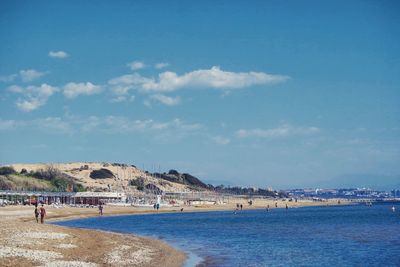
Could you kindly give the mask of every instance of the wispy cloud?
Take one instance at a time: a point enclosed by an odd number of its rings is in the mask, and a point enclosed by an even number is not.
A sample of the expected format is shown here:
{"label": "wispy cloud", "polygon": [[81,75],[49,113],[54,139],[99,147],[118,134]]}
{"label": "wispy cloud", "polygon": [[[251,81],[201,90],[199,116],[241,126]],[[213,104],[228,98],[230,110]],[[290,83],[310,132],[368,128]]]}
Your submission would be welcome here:
{"label": "wispy cloud", "polygon": [[10,82],[14,81],[18,78],[20,78],[22,82],[30,82],[38,79],[47,74],[49,72],[43,72],[32,69],[28,69],[26,70],[21,70],[17,73],[6,75],[0,76],[0,82]]}
{"label": "wispy cloud", "polygon": [[46,72],[41,72],[33,69],[29,69],[27,70],[21,70],[19,73],[20,76],[22,81],[25,82],[30,82],[35,80],[38,79],[46,74]]}
{"label": "wispy cloud", "polygon": [[213,139],[212,140],[217,144],[222,145],[226,145],[230,143],[231,142],[230,138],[228,138],[221,136],[215,136],[211,138]]}
{"label": "wispy cloud", "polygon": [[188,88],[210,88],[226,90],[238,89],[248,87],[255,85],[270,84],[284,82],[288,80],[289,76],[271,74],[260,72],[231,72],[222,70],[218,67],[215,66],[210,69],[205,69],[197,70],[181,75],[179,75],[174,72],[164,72],[159,74],[157,79],[150,77],[144,77],[137,73],[121,76],[110,80],[109,84],[113,86],[123,86],[128,87],[131,89],[137,89],[146,92],[171,92],[179,89]]}
{"label": "wispy cloud", "polygon": [[192,133],[200,130],[204,127],[200,124],[194,123],[187,123],[179,119],[175,119],[162,122],[150,119],[146,120],[139,120],[121,116],[107,116],[103,117],[91,116],[86,117],[74,116],[68,116],[64,117],[52,117],[40,118],[33,120],[4,120],[0,119],[0,131],[19,130],[25,128],[33,128],[59,134],[90,133],[92,132],[108,134],[164,134],[183,134]]}
{"label": "wispy cloud", "polygon": [[14,130],[15,129],[19,126],[17,121],[13,120],[4,120],[0,119],[0,131]]}
{"label": "wispy cloud", "polygon": [[108,132],[128,133],[140,132],[155,131],[164,131],[168,130],[185,131],[192,131],[200,129],[202,126],[199,124],[190,124],[186,123],[179,119],[175,119],[171,121],[163,122],[159,122],[151,119],[147,120],[132,120],[126,117],[109,116],[102,119],[102,124],[107,126]]}
{"label": "wispy cloud", "polygon": [[170,64],[165,62],[161,62],[156,64],[153,66],[157,69],[160,69],[170,66]]}
{"label": "wispy cloud", "polygon": [[91,95],[95,94],[100,93],[102,89],[101,86],[95,85],[89,82],[83,83],[76,83],[72,82],[67,84],[66,84],[63,89],[63,93],[65,97],[70,98],[74,98],[80,95]]}
{"label": "wispy cloud", "polygon": [[49,57],[55,58],[59,58],[61,59],[69,57],[69,55],[64,51],[50,51],[48,54]]}
{"label": "wispy cloud", "polygon": [[27,129],[33,130],[34,129],[43,131],[47,133],[68,134],[73,133],[75,129],[72,124],[60,117],[46,117],[44,118],[39,118],[31,120],[4,120],[0,119],[0,131],[7,131]]}
{"label": "wispy cloud", "polygon": [[15,80],[18,76],[17,74],[13,74],[9,75],[6,75],[0,76],[0,82],[11,82]]}
{"label": "wispy cloud", "polygon": [[134,61],[129,63],[128,62],[127,66],[130,67],[131,70],[137,70],[145,68],[147,66],[143,63],[145,62],[138,61]]}
{"label": "wispy cloud", "polygon": [[283,125],[276,128],[264,129],[257,128],[253,129],[241,129],[236,132],[236,136],[240,138],[256,137],[261,138],[275,138],[293,136],[303,136],[316,134],[320,132],[320,129],[316,127],[298,127],[292,126],[288,124]]}
{"label": "wispy cloud", "polygon": [[16,105],[19,109],[23,111],[28,112],[35,110],[47,103],[47,99],[60,89],[59,88],[48,85],[44,83],[40,86],[29,86],[25,87],[15,86],[11,86],[7,89],[11,92],[16,93],[22,95],[22,98],[18,98]]}
{"label": "wispy cloud", "polygon": [[175,97],[171,97],[164,95],[160,94],[156,94],[151,96],[151,99],[155,100],[165,105],[169,106],[173,106],[178,105],[181,101],[180,97],[179,96]]}

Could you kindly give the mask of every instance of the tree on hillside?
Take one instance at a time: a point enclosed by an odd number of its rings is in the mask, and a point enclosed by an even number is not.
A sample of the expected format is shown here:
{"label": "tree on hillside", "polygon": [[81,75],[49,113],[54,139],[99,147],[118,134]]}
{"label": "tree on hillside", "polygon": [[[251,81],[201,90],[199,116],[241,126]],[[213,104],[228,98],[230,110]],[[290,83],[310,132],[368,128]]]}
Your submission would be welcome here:
{"label": "tree on hillside", "polygon": [[16,172],[14,168],[12,167],[6,166],[2,166],[4,167],[0,167],[0,175],[6,175],[15,174]]}

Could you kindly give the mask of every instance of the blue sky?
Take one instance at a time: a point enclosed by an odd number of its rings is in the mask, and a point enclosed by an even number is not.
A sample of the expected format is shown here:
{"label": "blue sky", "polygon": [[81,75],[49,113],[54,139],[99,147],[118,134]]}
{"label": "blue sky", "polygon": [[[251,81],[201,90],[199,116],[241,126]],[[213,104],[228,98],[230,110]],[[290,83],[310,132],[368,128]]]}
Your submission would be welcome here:
{"label": "blue sky", "polygon": [[0,34],[2,42],[0,49],[0,163],[95,161],[126,162],[153,171],[174,169],[194,174],[205,180],[240,185],[281,188],[325,185],[338,186],[349,178],[356,185],[392,186],[400,180],[400,41],[400,5],[396,1],[249,1],[138,1],[0,1]]}

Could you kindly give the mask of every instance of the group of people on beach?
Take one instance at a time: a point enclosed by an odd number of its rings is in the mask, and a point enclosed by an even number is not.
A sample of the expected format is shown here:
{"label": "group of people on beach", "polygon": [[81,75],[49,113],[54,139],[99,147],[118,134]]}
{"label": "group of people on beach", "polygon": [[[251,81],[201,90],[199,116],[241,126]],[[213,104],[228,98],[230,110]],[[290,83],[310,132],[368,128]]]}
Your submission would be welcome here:
{"label": "group of people on beach", "polygon": [[38,224],[39,222],[39,215],[40,217],[40,221],[43,225],[44,222],[44,219],[46,215],[46,211],[44,207],[44,204],[41,204],[40,208],[38,208],[38,204],[36,202],[35,207],[34,213],[36,221]]}
{"label": "group of people on beach", "polygon": [[236,206],[236,208],[234,212],[236,214],[237,211],[242,210],[243,210],[243,204],[241,204],[237,203]]}

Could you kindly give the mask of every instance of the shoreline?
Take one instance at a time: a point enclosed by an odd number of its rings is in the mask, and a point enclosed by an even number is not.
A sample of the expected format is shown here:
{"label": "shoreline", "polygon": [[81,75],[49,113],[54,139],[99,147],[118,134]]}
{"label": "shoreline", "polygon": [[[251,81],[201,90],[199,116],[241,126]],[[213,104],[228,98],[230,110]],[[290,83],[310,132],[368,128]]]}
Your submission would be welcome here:
{"label": "shoreline", "polygon": [[[161,207],[158,211],[153,209],[153,208],[129,206],[120,206],[104,205],[103,217],[112,216],[139,215],[170,213],[193,212],[227,211],[234,211],[236,207],[234,203],[222,205],[185,206],[183,211],[180,210],[181,206],[177,207]],[[335,206],[354,205],[359,203],[343,200],[338,204],[336,199],[329,200],[325,202],[308,201],[290,202],[278,201],[267,199],[265,200],[258,200],[251,206],[245,206],[243,210],[254,210],[265,209],[268,204],[271,210],[278,208],[279,209],[285,208],[285,204],[289,203],[289,209],[316,206]],[[68,207],[68,209],[82,211],[83,212],[75,212],[67,214],[58,214],[47,219],[47,221],[52,222],[63,220],[69,220],[89,218],[99,216],[97,208],[84,208]],[[278,202],[278,206],[276,207],[272,205],[276,202]],[[244,200],[238,200],[239,202]]]}
{"label": "shoreline", "polygon": [[[9,206],[0,208],[0,214],[3,219],[0,223],[0,242],[5,245],[0,246],[0,266],[172,266],[184,266],[191,255],[179,250],[162,240],[149,237],[143,237],[131,234],[99,230],[94,230],[61,226],[53,223],[60,221],[99,217],[98,210],[94,208],[86,208],[64,207],[57,208],[50,206],[46,207],[48,215],[45,224],[35,224],[33,213],[33,206]],[[181,213],[180,209],[176,207],[163,208],[159,212],[148,208],[109,206],[105,206],[103,217],[114,216],[173,213]],[[197,207],[183,207],[185,212],[233,211],[236,205],[232,204]],[[292,208],[314,206],[337,205],[337,201],[323,202],[308,202],[290,203]],[[272,205],[275,201],[265,200],[250,207],[246,205],[245,210],[265,209],[267,203],[271,204],[271,209],[275,209]],[[47,255],[49,260],[41,261],[33,256],[28,256],[33,253]],[[284,208],[287,203],[279,201],[278,208]],[[32,236],[31,233],[40,233]],[[346,205],[352,203],[342,203]],[[28,242],[23,241],[28,238]]]}

